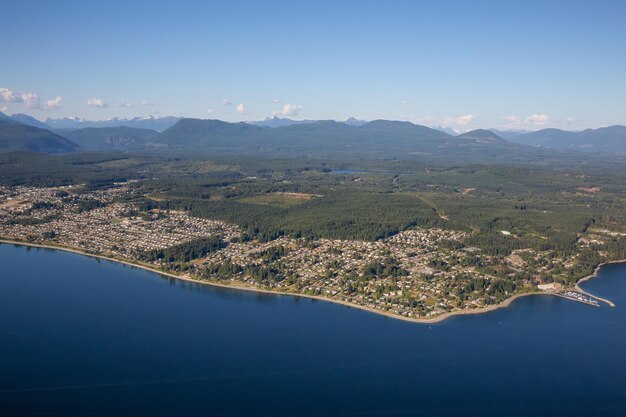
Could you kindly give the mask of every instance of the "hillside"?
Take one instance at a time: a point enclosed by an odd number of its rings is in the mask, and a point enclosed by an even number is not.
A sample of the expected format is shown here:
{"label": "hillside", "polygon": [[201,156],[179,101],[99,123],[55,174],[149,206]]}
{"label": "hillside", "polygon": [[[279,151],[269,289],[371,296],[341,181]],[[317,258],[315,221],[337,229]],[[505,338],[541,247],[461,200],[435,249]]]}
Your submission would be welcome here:
{"label": "hillside", "polygon": [[460,160],[467,162],[483,162],[550,163],[559,158],[574,160],[580,155],[570,152],[561,152],[510,143],[489,131],[479,130],[455,137],[437,130],[407,122],[378,120],[355,126],[333,121],[324,121],[271,128],[242,123],[229,123],[217,120],[184,119],[154,138],[147,148],[153,151],[163,150],[201,154],[224,154],[278,157],[311,157],[337,159],[412,159],[456,163]]}
{"label": "hillside", "polygon": [[19,123],[35,127],[42,129],[50,130],[50,127],[44,123],[28,115],[21,113],[11,115],[11,119]]}
{"label": "hillside", "polygon": [[154,139],[155,144],[176,149],[185,149],[211,152],[224,151],[239,153],[253,153],[289,155],[293,156],[320,155],[332,155],[347,152],[358,154],[375,152],[394,153],[398,150],[405,151],[407,147],[425,148],[432,149],[444,144],[449,136],[438,131],[404,122],[373,121],[362,126],[352,126],[333,121],[324,121],[270,128],[257,126],[245,123],[229,123],[217,120],[183,119],[173,127],[163,132]]}
{"label": "hillside", "polygon": [[20,123],[3,120],[0,120],[0,152],[5,152],[21,150],[28,150],[38,152],[53,154],[68,153],[78,149],[78,145],[67,139],[47,130],[25,125]]}
{"label": "hillside", "polygon": [[493,132],[489,130],[482,129],[478,129],[455,136],[459,140],[464,141],[469,143],[482,144],[496,143],[505,144],[507,141]]}
{"label": "hillside", "polygon": [[578,132],[574,132],[551,128],[523,134],[510,138],[512,142],[528,145],[553,148],[558,149],[570,149],[582,152],[602,152],[614,154],[626,154],[626,126],[615,125],[607,127],[595,129],[589,129]]}
{"label": "hillside", "polygon": [[12,118],[2,112],[0,112],[0,121],[14,122]]}
{"label": "hillside", "polygon": [[83,150],[125,150],[136,149],[145,146],[150,139],[158,135],[157,131],[149,129],[144,129],[122,126],[120,127],[87,128],[72,130],[58,130],[57,132],[80,146]]}

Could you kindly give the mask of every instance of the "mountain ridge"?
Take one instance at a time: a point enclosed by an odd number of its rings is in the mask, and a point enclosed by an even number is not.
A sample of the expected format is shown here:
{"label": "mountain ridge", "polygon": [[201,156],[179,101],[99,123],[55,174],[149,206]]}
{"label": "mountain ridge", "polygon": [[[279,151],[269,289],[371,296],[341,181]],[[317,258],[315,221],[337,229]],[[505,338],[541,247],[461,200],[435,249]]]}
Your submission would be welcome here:
{"label": "mountain ridge", "polygon": [[152,129],[160,132],[172,126],[183,118],[182,117],[170,116],[157,117],[153,116],[146,117],[124,118],[117,117],[105,120],[89,120],[73,117],[67,117],[60,119],[55,119],[47,118],[44,123],[52,129],[75,129],[91,127],[97,128],[106,127],[119,127],[123,126],[137,128]]}
{"label": "mountain ridge", "polygon": [[155,130],[122,126],[117,127],[90,127],[78,129],[60,129],[55,132],[77,144],[84,150],[117,150],[124,151],[143,148],[151,139],[160,133]]}
{"label": "mountain ridge", "polygon": [[48,130],[42,129],[17,122],[16,121],[0,120],[0,152],[5,152],[26,150],[36,152],[52,154],[59,154],[73,152],[79,149],[79,146],[70,140]]}
{"label": "mountain ridge", "polygon": [[510,141],[521,144],[558,149],[569,149],[581,152],[597,152],[626,154],[626,126],[618,125],[614,125],[595,129],[588,129],[576,132],[563,130],[554,128],[547,128],[533,132],[520,134],[510,139]]}

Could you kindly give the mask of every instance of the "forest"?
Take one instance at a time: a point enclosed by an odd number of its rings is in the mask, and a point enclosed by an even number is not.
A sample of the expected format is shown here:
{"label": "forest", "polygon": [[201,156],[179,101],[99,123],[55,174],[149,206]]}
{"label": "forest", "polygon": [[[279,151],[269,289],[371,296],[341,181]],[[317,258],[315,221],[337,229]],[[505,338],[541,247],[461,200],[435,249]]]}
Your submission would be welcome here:
{"label": "forest", "polygon": [[[150,156],[127,153],[103,153],[91,152],[54,156],[24,152],[0,154],[0,184],[17,185],[54,186],[81,184],[87,189],[111,186],[118,182],[130,181],[133,191],[130,197],[143,209],[184,210],[195,216],[235,223],[243,229],[242,238],[269,241],[281,236],[340,239],[376,240],[385,238],[414,227],[460,230],[471,233],[462,245],[481,248],[483,254],[502,257],[517,249],[552,250],[561,255],[572,255],[579,235],[591,229],[609,229],[623,232],[626,224],[626,171],[599,164],[550,167],[469,164],[465,165],[432,165],[422,161],[380,160],[332,162],[328,160],[218,157],[209,158]],[[624,238],[615,237],[604,251],[613,259],[624,255]],[[85,203],[82,209],[87,210],[98,205]],[[181,254],[157,254],[177,258]],[[590,254],[589,266],[597,262]]]}

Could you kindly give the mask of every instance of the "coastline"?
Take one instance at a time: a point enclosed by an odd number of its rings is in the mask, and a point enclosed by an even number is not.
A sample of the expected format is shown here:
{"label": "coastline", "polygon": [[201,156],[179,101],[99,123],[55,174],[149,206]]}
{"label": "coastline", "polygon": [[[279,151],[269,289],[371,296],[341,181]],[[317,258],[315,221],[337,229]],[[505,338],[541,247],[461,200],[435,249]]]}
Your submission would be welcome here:
{"label": "coastline", "polygon": [[593,273],[578,280],[576,283],[574,288],[578,291],[582,293],[597,299],[607,304],[611,307],[615,307],[615,304],[609,300],[597,296],[589,293],[580,287],[580,283],[581,284],[597,277],[599,271],[603,266],[611,264],[615,264],[626,263],[626,259],[621,259],[623,260],[608,261],[600,264],[594,269]]}
{"label": "coastline", "polygon": [[[423,324],[432,324],[442,322],[447,319],[456,316],[482,314],[508,307],[511,303],[520,298],[530,296],[551,295],[544,292],[530,292],[513,295],[500,303],[480,308],[474,308],[450,312],[431,318],[413,318],[401,316],[391,313],[339,300],[318,296],[269,290],[260,288],[232,285],[198,279],[188,275],[181,275],[162,271],[150,266],[126,260],[85,252],[75,248],[46,244],[42,244],[11,240],[0,238],[0,244],[7,244],[63,251],[76,254],[123,264],[129,266],[139,268],[147,271],[183,281],[206,285],[223,288],[268,294],[297,297],[329,302],[365,311],[401,321]],[[578,284],[596,277],[599,269],[605,264],[624,263],[626,260],[605,262],[597,266],[592,274],[581,279],[576,284],[575,288],[585,294],[592,295],[579,288]],[[613,307],[615,305],[607,300],[601,299]]]}

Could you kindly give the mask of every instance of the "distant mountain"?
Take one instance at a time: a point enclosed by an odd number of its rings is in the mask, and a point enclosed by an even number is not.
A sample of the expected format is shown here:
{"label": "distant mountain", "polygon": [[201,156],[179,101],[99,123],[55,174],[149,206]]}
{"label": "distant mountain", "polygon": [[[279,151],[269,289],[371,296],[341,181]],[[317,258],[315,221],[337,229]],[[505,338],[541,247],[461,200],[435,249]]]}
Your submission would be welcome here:
{"label": "distant mountain", "polygon": [[258,132],[265,131],[270,132],[278,128],[262,127],[242,122],[236,123],[230,123],[218,120],[188,119],[182,119],[173,126],[160,133],[153,141],[152,147],[163,148],[163,147],[190,151],[224,149],[234,149],[239,148],[241,144],[246,143],[250,137],[254,137]]}
{"label": "distant mountain", "polygon": [[45,129],[49,130],[50,128],[49,126],[42,122],[28,115],[21,113],[17,113],[19,114],[12,114],[11,119],[20,123],[31,126],[43,129]]}
{"label": "distant mountain", "polygon": [[342,123],[352,126],[361,126],[368,122],[358,119],[354,117],[351,117],[347,119]]}
{"label": "distant mountain", "polygon": [[[246,122],[249,124],[257,126],[274,128],[279,127],[284,127],[293,125],[317,123],[324,120],[295,120],[287,118],[281,118],[274,116],[273,117],[269,117],[262,121],[256,121]],[[366,121],[357,119],[352,117],[340,123],[352,126],[360,126],[366,123]]]}
{"label": "distant mountain", "polygon": [[146,145],[150,139],[160,134],[156,130],[135,128],[123,126],[118,127],[112,127],[92,128],[57,130],[56,132],[69,139],[80,146],[83,150],[127,150],[140,148]]}
{"label": "distant mountain", "polygon": [[595,129],[589,129],[578,132],[566,131],[552,128],[544,129],[534,132],[522,134],[510,139],[513,142],[527,145],[560,149],[569,149],[581,152],[602,152],[616,154],[626,154],[626,126],[616,125],[613,126]]}
{"label": "distant mountain", "polygon": [[160,132],[176,124],[182,118],[173,116],[161,117],[148,116],[146,117],[139,117],[130,119],[118,117],[106,120],[93,121],[72,117],[68,117],[61,119],[52,119],[48,118],[44,123],[53,129],[78,129],[90,127],[116,127],[125,126],[129,127],[155,130]]}
{"label": "distant mountain", "polygon": [[4,152],[24,150],[53,154],[68,153],[78,149],[78,145],[65,138],[47,130],[19,123],[14,121],[0,120],[0,152]]}
{"label": "distant mountain", "polygon": [[478,144],[482,144],[497,143],[503,144],[507,142],[507,141],[493,132],[489,130],[481,129],[471,131],[456,136],[457,139]]}
{"label": "distant mountain", "polygon": [[413,142],[420,138],[437,141],[435,145],[442,143],[449,136],[425,127],[403,122],[375,121],[361,126],[351,126],[335,121],[322,121],[271,128],[244,123],[229,123],[217,120],[183,119],[179,123],[163,132],[153,140],[155,146],[179,149],[195,149],[214,152],[223,151],[246,153],[285,154],[332,154],[336,152],[347,151],[355,152],[368,151],[373,148],[389,152],[395,144]]}
{"label": "distant mountain", "polygon": [[459,133],[457,132],[451,128],[447,127],[439,126],[434,126],[431,128],[445,133],[446,133],[450,135],[455,136]]}
{"label": "distant mountain", "polygon": [[229,123],[217,120],[183,119],[175,125],[159,134],[146,145],[145,150],[200,154],[249,155],[275,157],[306,157],[340,159],[351,158],[418,159],[442,162],[502,162],[539,163],[563,156],[572,157],[572,153],[563,154],[553,151],[510,143],[490,131],[480,130],[457,136],[452,136],[434,129],[406,122],[379,120],[369,122],[359,126],[351,126],[342,122],[324,121],[270,128],[246,123]]}
{"label": "distant mountain", "polygon": [[1,112],[0,113],[0,121],[14,122],[13,121],[13,119],[7,115]]}
{"label": "distant mountain", "polygon": [[529,133],[534,132],[530,130],[518,129],[509,129],[503,130],[491,128],[487,130],[489,130],[506,140],[510,141],[521,134]]}
{"label": "distant mountain", "polygon": [[275,116],[269,117],[262,121],[254,121],[248,123],[253,125],[272,128],[289,126],[297,124],[301,124],[314,123],[317,121],[313,120],[295,120],[287,118],[281,118]]}

